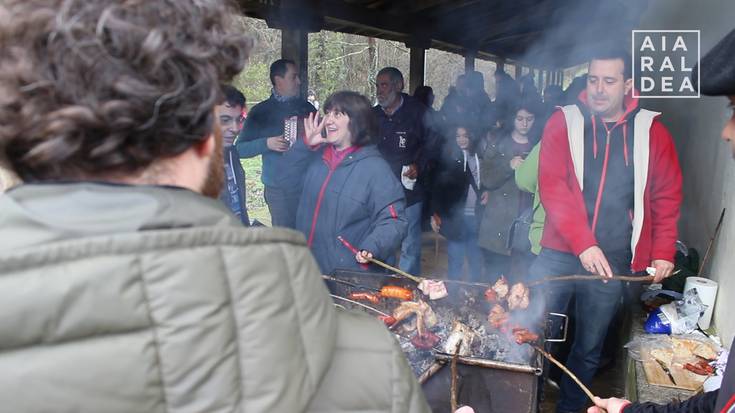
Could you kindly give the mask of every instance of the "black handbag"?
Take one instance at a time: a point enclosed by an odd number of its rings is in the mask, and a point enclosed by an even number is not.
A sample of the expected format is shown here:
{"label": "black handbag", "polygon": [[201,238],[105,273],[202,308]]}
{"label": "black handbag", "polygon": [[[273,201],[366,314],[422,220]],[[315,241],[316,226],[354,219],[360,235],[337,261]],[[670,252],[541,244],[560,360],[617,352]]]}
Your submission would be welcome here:
{"label": "black handbag", "polygon": [[529,239],[530,227],[533,220],[533,207],[528,207],[527,209],[523,210],[519,216],[512,222],[509,231],[509,235],[507,239],[507,248],[513,251],[523,252],[527,252],[531,250],[531,243]]}

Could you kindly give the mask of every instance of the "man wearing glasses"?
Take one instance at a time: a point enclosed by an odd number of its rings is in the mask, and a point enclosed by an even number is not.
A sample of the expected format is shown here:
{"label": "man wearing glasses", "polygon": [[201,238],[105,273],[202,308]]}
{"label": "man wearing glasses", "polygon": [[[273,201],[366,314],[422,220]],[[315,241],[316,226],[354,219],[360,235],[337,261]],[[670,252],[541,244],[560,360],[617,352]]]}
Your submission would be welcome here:
{"label": "man wearing glasses", "polygon": [[235,147],[234,142],[242,127],[244,118],[242,114],[246,104],[246,99],[240,91],[226,84],[222,89],[225,100],[221,105],[216,106],[216,113],[223,137],[225,183],[220,194],[219,198],[246,227],[250,225],[246,204],[245,175],[239,156]]}

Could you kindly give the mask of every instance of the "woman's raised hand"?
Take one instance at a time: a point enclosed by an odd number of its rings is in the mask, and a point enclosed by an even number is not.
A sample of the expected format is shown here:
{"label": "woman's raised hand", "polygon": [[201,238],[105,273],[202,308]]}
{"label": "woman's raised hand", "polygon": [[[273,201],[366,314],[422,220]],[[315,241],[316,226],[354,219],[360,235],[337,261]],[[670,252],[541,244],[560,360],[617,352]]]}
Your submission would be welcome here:
{"label": "woman's raised hand", "polygon": [[316,146],[327,142],[326,138],[322,136],[325,126],[325,118],[321,118],[316,111],[309,114],[308,118],[304,118],[304,127],[306,142],[307,145],[312,146]]}

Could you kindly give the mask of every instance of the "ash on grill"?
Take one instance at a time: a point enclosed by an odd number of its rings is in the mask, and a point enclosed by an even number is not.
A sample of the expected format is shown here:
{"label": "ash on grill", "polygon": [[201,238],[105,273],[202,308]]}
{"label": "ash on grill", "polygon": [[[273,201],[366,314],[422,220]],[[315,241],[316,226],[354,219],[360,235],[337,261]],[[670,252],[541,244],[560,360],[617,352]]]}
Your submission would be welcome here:
{"label": "ash on grill", "polygon": [[[415,301],[422,300],[432,307],[436,323],[428,323],[427,328],[441,340],[430,350],[419,349],[410,341],[416,334],[416,316],[395,325],[393,330],[415,374],[419,376],[435,362],[435,353],[453,354],[460,337],[464,340],[459,355],[468,357],[502,362],[527,366],[532,364],[536,352],[529,346],[520,346],[516,343],[510,326],[534,327],[528,323],[536,317],[530,316],[531,312],[523,310],[509,311],[507,327],[495,328],[488,321],[488,314],[492,306],[498,303],[486,300],[484,289],[473,286],[459,285],[446,280],[448,296],[439,300],[431,301],[416,288],[416,284],[401,278],[381,274],[374,277],[339,275],[340,282],[327,282],[333,294],[342,297],[349,297],[351,293],[375,290],[385,285],[401,286],[413,290]],[[390,315],[394,315],[394,310],[402,304],[399,299],[383,298],[377,303],[365,302],[368,306]],[[361,310],[377,318],[378,314],[348,302],[336,299],[336,303],[350,309]]]}

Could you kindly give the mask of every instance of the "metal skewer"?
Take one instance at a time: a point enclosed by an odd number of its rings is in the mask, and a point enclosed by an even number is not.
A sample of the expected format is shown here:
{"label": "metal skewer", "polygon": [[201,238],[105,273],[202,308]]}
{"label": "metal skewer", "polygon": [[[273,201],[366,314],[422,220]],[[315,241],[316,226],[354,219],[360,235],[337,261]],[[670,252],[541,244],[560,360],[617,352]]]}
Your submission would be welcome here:
{"label": "metal skewer", "polygon": [[322,279],[346,285],[354,288],[361,289],[365,289],[379,292],[382,290],[379,288],[362,285],[354,283],[334,277],[327,275],[322,275]]}
{"label": "metal skewer", "polygon": [[330,297],[350,303],[364,308],[370,310],[383,316],[390,317],[390,315],[383,312],[375,308],[369,306],[363,303],[333,294],[330,294]]}

